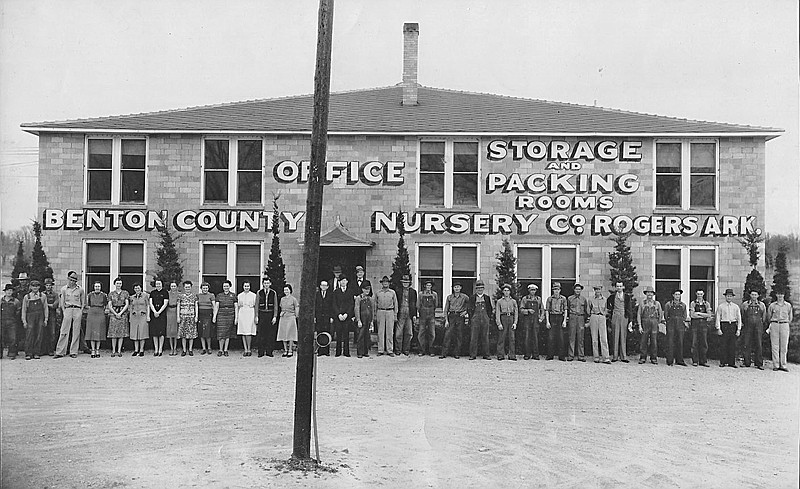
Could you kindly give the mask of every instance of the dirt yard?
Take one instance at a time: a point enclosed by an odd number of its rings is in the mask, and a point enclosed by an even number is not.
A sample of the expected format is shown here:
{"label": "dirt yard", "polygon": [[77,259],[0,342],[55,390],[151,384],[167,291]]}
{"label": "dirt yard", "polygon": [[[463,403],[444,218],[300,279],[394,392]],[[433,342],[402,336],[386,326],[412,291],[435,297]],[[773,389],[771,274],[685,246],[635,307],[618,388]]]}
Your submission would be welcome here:
{"label": "dirt yard", "polygon": [[275,460],[285,460],[291,454],[295,359],[244,357],[237,351],[227,358],[201,356],[179,357],[110,358],[106,350],[103,357],[0,361],[2,381],[2,488],[321,487],[345,488],[374,486],[419,488],[506,487],[790,488],[798,485],[798,419],[800,415],[800,367],[788,373],[742,369],[613,364],[449,359],[418,357],[323,358],[320,363],[318,408],[321,459],[337,473],[286,472],[275,469]]}

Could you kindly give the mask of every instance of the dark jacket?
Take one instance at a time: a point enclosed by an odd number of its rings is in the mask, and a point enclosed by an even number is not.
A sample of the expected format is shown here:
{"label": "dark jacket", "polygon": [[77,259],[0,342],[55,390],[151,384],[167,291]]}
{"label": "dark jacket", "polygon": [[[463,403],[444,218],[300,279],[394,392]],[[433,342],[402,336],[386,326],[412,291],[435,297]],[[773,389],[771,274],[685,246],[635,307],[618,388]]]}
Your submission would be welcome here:
{"label": "dark jacket", "polygon": [[[417,291],[411,287],[409,287],[408,299],[409,307],[409,317],[416,318],[418,314],[417,307]],[[397,298],[399,309],[403,299],[403,287],[395,290]]]}
{"label": "dark jacket", "polygon": [[333,292],[329,289],[328,289],[324,298],[322,296],[321,291],[317,290],[315,302],[315,321],[318,326],[318,331],[326,331],[330,326],[330,319],[334,316],[333,303]]}
{"label": "dark jacket", "polygon": [[267,295],[262,287],[257,293],[258,301],[258,313],[269,313],[271,310],[271,317],[268,318],[271,323],[273,318],[278,316],[279,312],[279,301],[277,293],[274,289],[270,289]]}
{"label": "dark jacket", "polygon": [[352,288],[348,287],[346,291],[342,291],[340,287],[333,291],[332,298],[333,312],[334,319],[338,321],[338,316],[341,314],[347,314],[348,316],[347,321],[353,320],[354,314],[354,296],[352,293]]}
{"label": "dark jacket", "polygon": [[[484,294],[484,300],[485,308],[489,317],[490,323],[492,323],[494,319],[491,297],[487,294]],[[469,297],[467,307],[467,311],[470,318],[474,317],[475,305],[476,305],[477,295],[472,293]]]}
{"label": "dark jacket", "polygon": [[361,295],[362,291],[362,287],[365,283],[370,286],[370,291],[368,295],[373,297],[373,291],[371,282],[365,278],[360,285],[357,278],[348,283],[353,287],[355,292],[355,296]]}
{"label": "dark jacket", "polygon": [[[633,310],[632,295],[624,292],[624,317],[630,322],[636,323],[636,317],[635,310]],[[616,291],[613,291],[607,299],[606,303],[607,309],[607,320],[611,320],[613,316],[613,307],[614,309]]]}

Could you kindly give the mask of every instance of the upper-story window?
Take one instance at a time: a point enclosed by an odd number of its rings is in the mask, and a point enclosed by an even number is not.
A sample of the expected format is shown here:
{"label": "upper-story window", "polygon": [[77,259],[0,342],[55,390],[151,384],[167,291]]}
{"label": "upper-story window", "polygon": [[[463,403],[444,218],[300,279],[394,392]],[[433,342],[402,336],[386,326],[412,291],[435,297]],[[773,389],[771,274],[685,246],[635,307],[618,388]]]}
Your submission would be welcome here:
{"label": "upper-story window", "polygon": [[222,203],[230,205],[243,204],[262,204],[263,150],[262,139],[205,139],[203,149],[203,203]]}
{"label": "upper-story window", "polygon": [[656,208],[701,209],[715,209],[717,205],[718,146],[716,141],[658,141],[655,145],[655,159],[656,163],[655,176],[656,181],[655,204]]}
{"label": "upper-story window", "polygon": [[479,160],[478,143],[474,141],[426,141],[420,141],[420,152],[418,194],[419,206],[435,206],[448,208],[455,207],[479,207],[478,190]]}
{"label": "upper-story window", "polygon": [[96,138],[87,139],[86,192],[86,202],[119,204],[120,203],[145,203],[147,180],[146,149],[147,145],[146,139],[118,137]]}

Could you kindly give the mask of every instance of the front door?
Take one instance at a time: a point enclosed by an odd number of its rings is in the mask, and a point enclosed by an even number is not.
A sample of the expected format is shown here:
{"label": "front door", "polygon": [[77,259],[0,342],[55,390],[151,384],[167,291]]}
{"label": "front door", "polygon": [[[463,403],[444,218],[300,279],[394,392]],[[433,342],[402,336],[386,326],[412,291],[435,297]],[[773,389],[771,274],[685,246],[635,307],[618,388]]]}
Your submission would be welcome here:
{"label": "front door", "polygon": [[365,267],[366,247],[344,247],[322,246],[320,250],[318,269],[318,281],[327,280],[330,282],[333,276],[333,270],[334,266],[338,265],[342,268],[342,272],[351,282],[355,277],[355,266],[360,265]]}

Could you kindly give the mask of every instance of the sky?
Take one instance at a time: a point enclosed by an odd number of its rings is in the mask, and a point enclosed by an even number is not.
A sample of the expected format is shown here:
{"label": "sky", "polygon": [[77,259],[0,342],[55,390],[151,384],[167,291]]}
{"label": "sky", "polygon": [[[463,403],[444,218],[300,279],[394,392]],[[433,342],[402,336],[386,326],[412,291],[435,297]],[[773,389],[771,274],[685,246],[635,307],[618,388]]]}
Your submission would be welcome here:
{"label": "sky", "polygon": [[[766,230],[771,233],[800,233],[800,92],[798,56],[798,2],[794,0],[674,0],[521,0],[469,1],[339,0],[335,1],[331,90],[338,91],[393,85],[402,80],[402,23],[419,22],[419,82],[426,86],[600,106],[691,119],[782,128],[787,132],[766,144]],[[212,0],[0,0],[0,230],[9,231],[30,223],[37,211],[37,137],[21,131],[20,123],[136,113],[218,103],[313,93],[318,1]]]}

